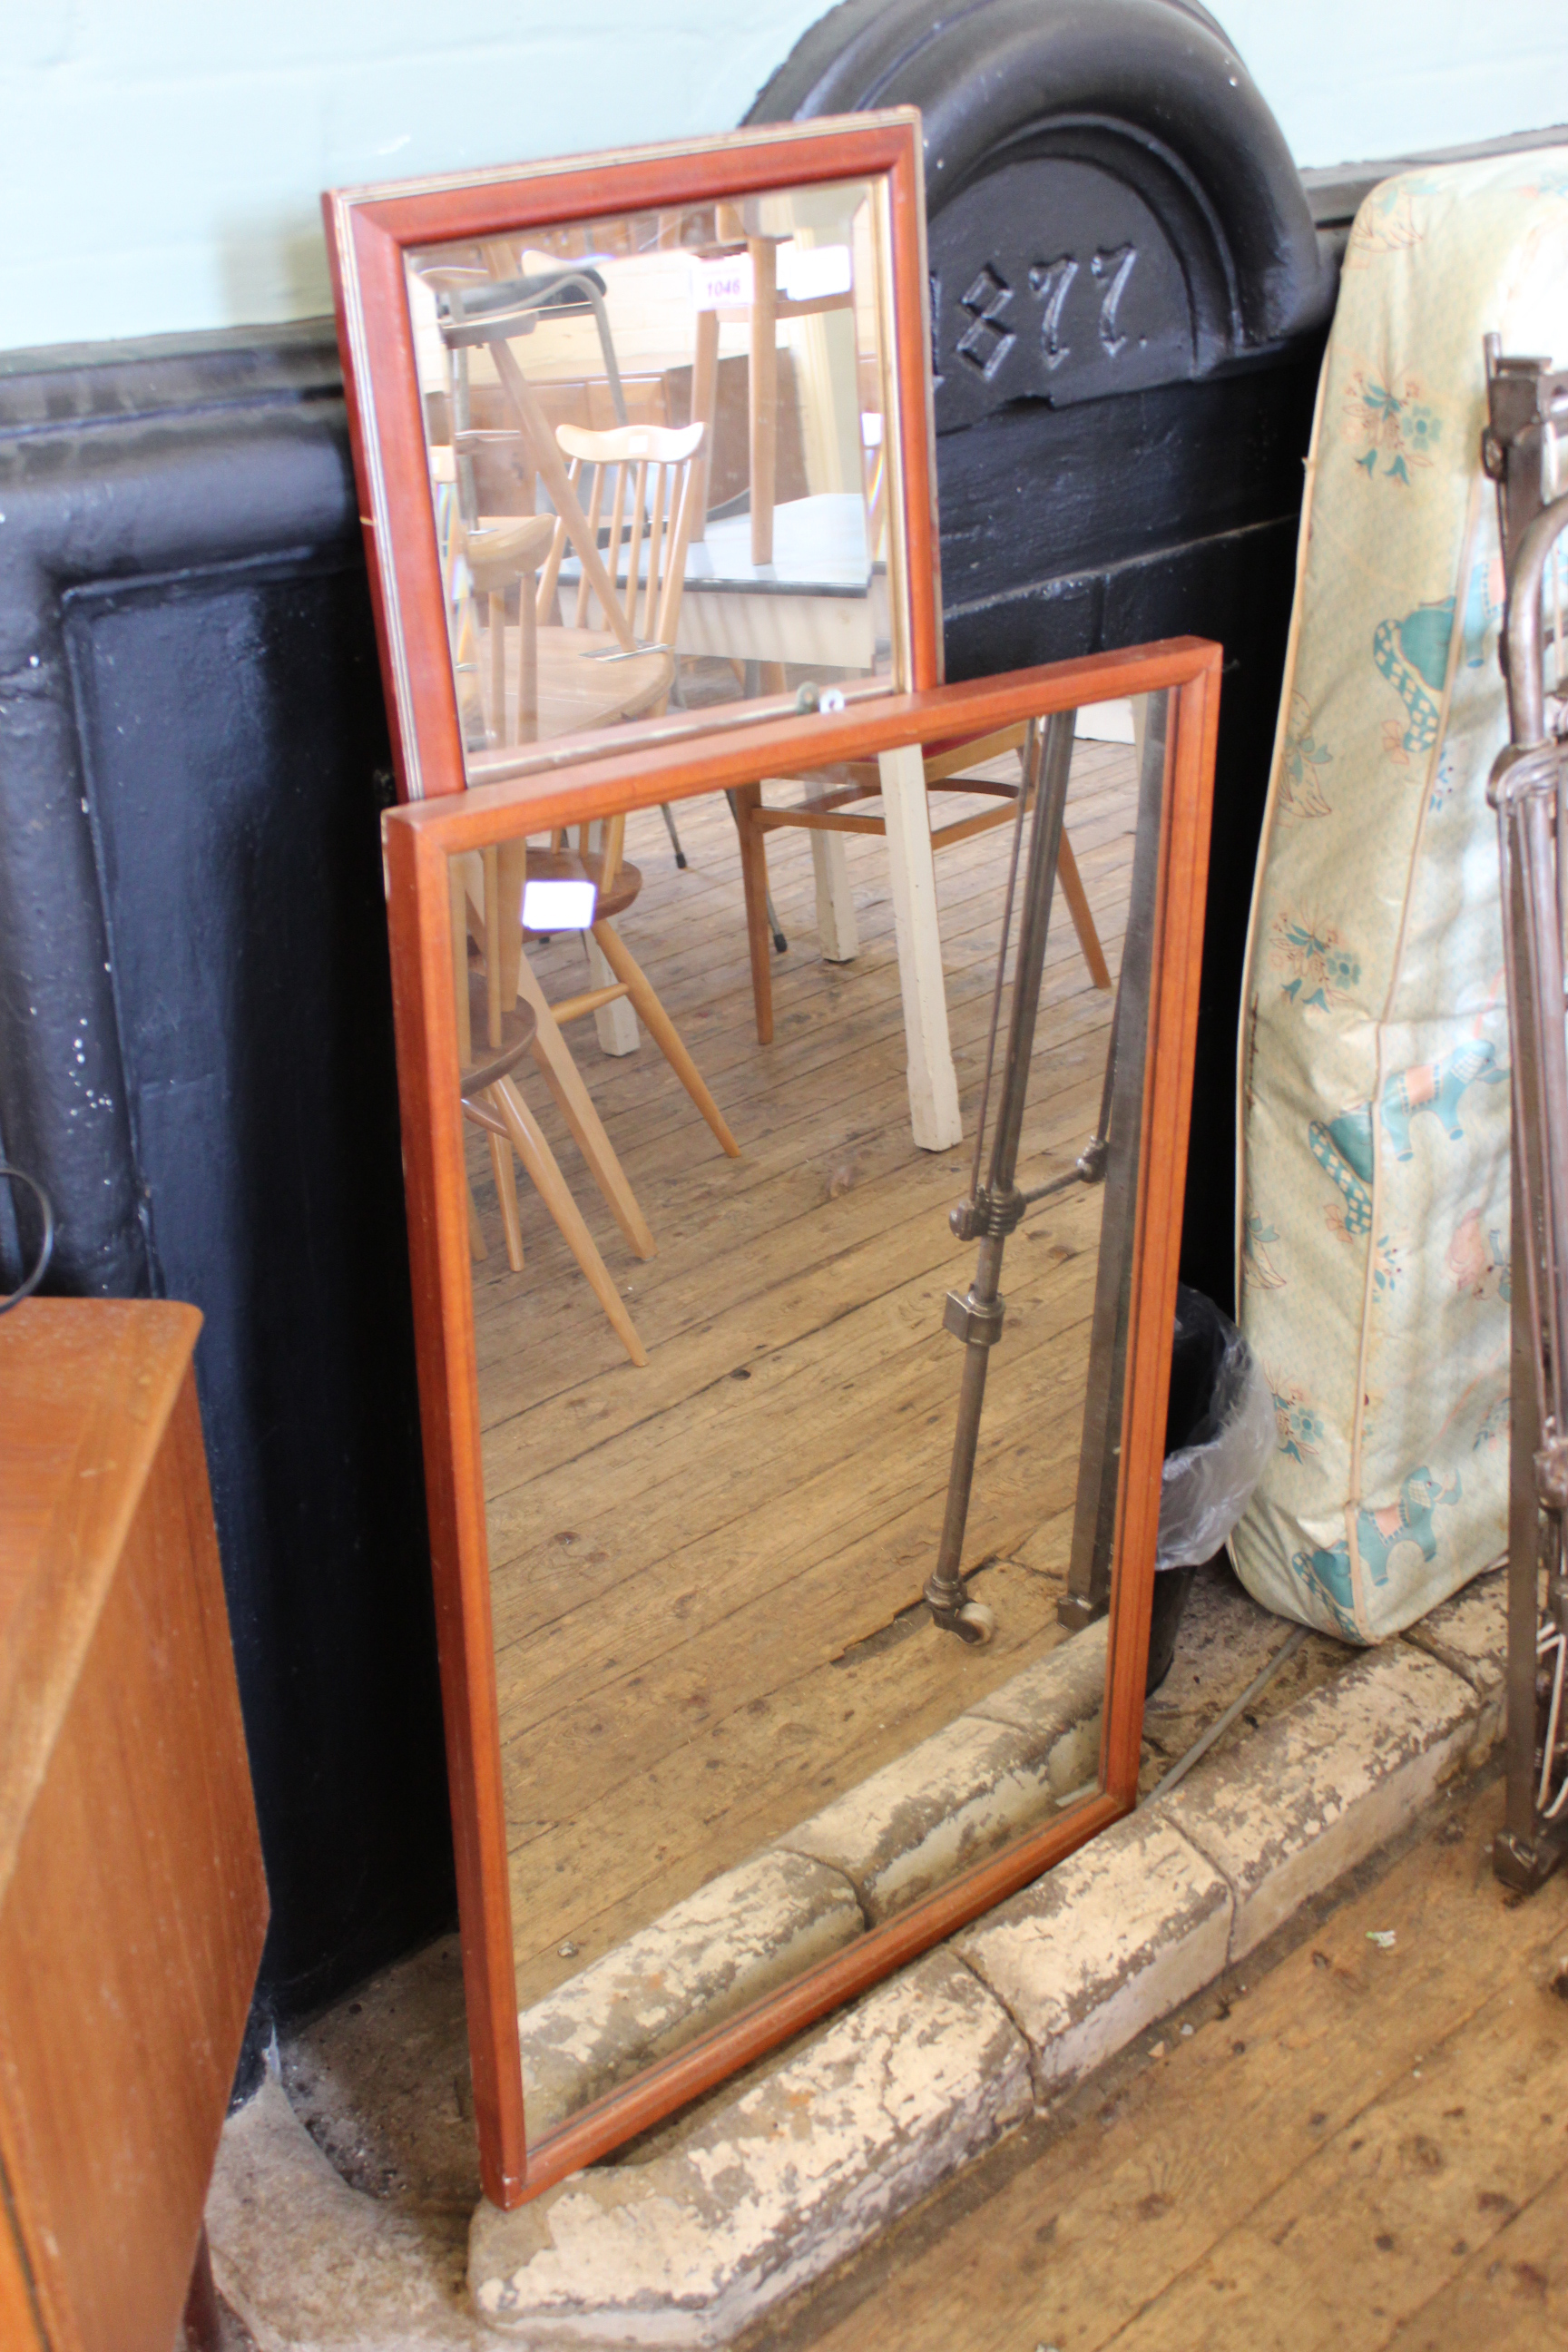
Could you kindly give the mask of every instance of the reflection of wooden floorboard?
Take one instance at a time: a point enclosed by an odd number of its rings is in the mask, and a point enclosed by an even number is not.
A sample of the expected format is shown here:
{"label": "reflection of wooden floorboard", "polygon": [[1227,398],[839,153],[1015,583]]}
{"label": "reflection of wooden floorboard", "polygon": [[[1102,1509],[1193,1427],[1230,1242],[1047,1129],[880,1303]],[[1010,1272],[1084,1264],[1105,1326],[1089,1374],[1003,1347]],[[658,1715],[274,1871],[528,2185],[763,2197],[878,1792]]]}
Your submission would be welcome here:
{"label": "reflection of wooden floorboard", "polygon": [[[945,1213],[967,1178],[967,1152],[918,1153],[910,1139],[900,1003],[882,845],[850,841],[862,951],[853,965],[828,967],[817,955],[808,845],[784,835],[769,844],[774,898],[793,945],[775,967],[776,1042],[754,1042],[733,826],[721,799],[677,812],[691,870],[677,874],[656,813],[631,820],[626,851],[647,879],[624,928],[741,1137],[744,1158],[726,1162],[650,1041],[619,1060],[600,1055],[588,1023],[572,1031],[574,1053],[659,1244],[655,1259],[638,1265],[615,1234],[541,1085],[523,1081],[651,1350],[646,1371],[627,1366],[537,1197],[520,1185],[528,1265],[508,1270],[482,1138],[470,1139],[472,1187],[491,1255],[474,1275],[520,1994],[527,2000],[929,1733],[1053,1644],[1071,1518],[1100,1196],[1074,1193],[1035,1217],[1009,1247],[1007,1336],[994,1357],[966,1554],[1002,1623],[990,1650],[966,1651],[910,1608],[935,1557],[961,1354],[940,1327],[943,1292],[970,1279],[973,1250],[952,1240]],[[1062,914],[1054,925],[1021,1171],[1025,1182],[1068,1163],[1094,1127],[1110,1020]],[[944,855],[937,873],[955,1060],[972,1138],[1009,842],[1005,827]],[[1125,917],[1132,772],[1128,751],[1080,751],[1068,823],[1113,970]],[[581,950],[564,939],[534,951],[547,993],[581,984]]]}

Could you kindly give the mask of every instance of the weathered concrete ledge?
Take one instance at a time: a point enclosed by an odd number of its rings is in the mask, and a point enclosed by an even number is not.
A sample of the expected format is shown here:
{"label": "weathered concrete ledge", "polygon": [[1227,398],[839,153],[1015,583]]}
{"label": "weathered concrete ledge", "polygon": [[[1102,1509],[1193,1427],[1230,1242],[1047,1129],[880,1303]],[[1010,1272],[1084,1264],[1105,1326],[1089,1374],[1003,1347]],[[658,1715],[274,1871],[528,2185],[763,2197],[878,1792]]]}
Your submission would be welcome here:
{"label": "weathered concrete ledge", "polygon": [[956,2167],[979,2154],[1031,2109],[1028,2045],[1000,2007],[952,1953],[935,1952],[868,1996],[757,2084],[710,2113],[676,2150],[645,2164],[595,2168],[510,2216],[484,2205],[474,2221],[469,2276],[476,2306],[489,2325],[539,2346],[720,2346],[764,2308],[856,2248]]}
{"label": "weathered concrete ledge", "polygon": [[345,2187],[277,2094],[253,2103],[228,2126],[208,2215],[219,2282],[268,2352],[389,2352],[396,2346],[470,2347],[485,2326],[550,2347],[718,2346],[843,2258],[1027,2113],[1123,2047],[1409,1821],[1448,1775],[1479,1764],[1500,1731],[1505,1642],[1503,1580],[1495,1573],[1199,1769],[1169,1800],[1144,1808],[959,1937],[670,2129],[652,2158],[596,2166],[510,2216],[481,2206],[468,2242],[469,2306],[458,2307],[450,2239]]}
{"label": "weathered concrete ledge", "polygon": [[1106,1663],[1106,1628],[1102,1620],[1068,1640],[934,1734],[779,1840],[780,1845],[830,1864],[853,1882],[870,1924],[879,1924],[1047,1817],[1096,1777]]}
{"label": "weathered concrete ledge", "polygon": [[1030,2042],[1037,2090],[1047,2096],[1125,2046],[1144,2027],[1198,1991],[1223,1970],[1229,1954],[1235,1900],[1226,1879],[1152,1808],[1133,1814],[959,1938],[953,1948],[995,1993]]}
{"label": "weathered concrete ledge", "polygon": [[[1415,1815],[1446,1777],[1480,1761],[1499,1733],[1505,1635],[1501,1581],[1494,1575],[1425,1621],[1420,1642],[1396,1641],[1360,1660],[1229,1752],[1223,1750],[1168,1799],[1143,1808],[805,2044],[756,2087],[710,2105],[688,2142],[649,2166],[598,2167],[508,2217],[483,2206],[476,2218],[468,2274],[477,2306],[487,2322],[542,2344],[707,2346],[722,2342],[843,2257],[1016,2115],[1009,2072],[1001,2105],[977,2108],[985,2083],[955,2084],[949,2127],[930,2114],[927,2042],[905,2052],[907,1989],[942,1965],[944,1998],[965,1968],[977,2000],[940,2065],[982,2041],[984,2009],[1011,2030],[1039,2098],[1053,2096],[1184,2001]],[[855,2098],[824,2099],[816,2069],[828,2044],[865,2072]],[[913,2101],[919,2157],[909,2158],[901,2103]]]}
{"label": "weathered concrete ledge", "polygon": [[1476,1746],[1477,1694],[1471,1685],[1423,1650],[1398,1641],[1373,1654],[1260,1732],[1244,1749],[1219,1756],[1213,1771],[1179,1787],[1162,1808],[1169,1823],[1225,1875],[1235,1900],[1229,1957],[1238,1958],[1269,1936],[1307,1899],[1365,1858],[1423,1807]]}
{"label": "weathered concrete ledge", "polygon": [[865,1922],[855,1889],[845,1874],[806,1856],[774,1848],[719,1876],[519,2016],[530,2132],[539,2133],[635,2074],[649,2063],[801,1972],[863,1932]]}
{"label": "weathered concrete ledge", "polygon": [[1107,1649],[1103,1622],[1075,1635],[907,1753],[748,1861],[705,1885],[520,2015],[530,2127],[543,2130],[837,1948],[1037,1823],[1095,1776]]}
{"label": "weathered concrete ledge", "polygon": [[787,1834],[788,1850],[830,1864],[854,1885],[869,1922],[879,1925],[1058,1810],[1050,1769],[1051,1741],[1007,1724],[963,1716]]}

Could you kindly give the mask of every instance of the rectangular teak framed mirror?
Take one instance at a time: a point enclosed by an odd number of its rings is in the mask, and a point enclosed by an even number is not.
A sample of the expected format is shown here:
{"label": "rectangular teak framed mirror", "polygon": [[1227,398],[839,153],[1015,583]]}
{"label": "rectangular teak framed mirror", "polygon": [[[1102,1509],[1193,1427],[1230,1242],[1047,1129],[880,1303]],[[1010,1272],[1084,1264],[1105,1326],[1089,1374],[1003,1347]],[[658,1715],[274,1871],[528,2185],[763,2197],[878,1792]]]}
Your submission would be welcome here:
{"label": "rectangular teak framed mirror", "polygon": [[[1036,1877],[1136,1801],[1186,1143],[1218,691],[1218,648],[1184,640],[744,726],[395,810],[385,820],[396,1024],[426,1460],[474,2086],[486,2193],[511,2206],[618,2146]],[[942,797],[942,970],[963,1110],[963,1141],[933,1153],[910,1136],[895,811]],[[813,854],[822,825],[841,826],[858,940],[847,963],[809,943]],[[770,1041],[752,997],[748,916],[771,894],[793,945],[775,964]],[[1142,752],[1073,740],[1076,709],[1147,697]],[[642,1024],[637,1051],[603,1052],[591,947]],[[659,811],[670,803],[688,833],[688,865],[673,865]]]}
{"label": "rectangular teak framed mirror", "polygon": [[416,800],[638,740],[667,742],[829,695],[858,700],[935,685],[941,675],[922,179],[918,115],[906,110],[549,163],[338,192],[324,197],[357,471],[402,796]]}

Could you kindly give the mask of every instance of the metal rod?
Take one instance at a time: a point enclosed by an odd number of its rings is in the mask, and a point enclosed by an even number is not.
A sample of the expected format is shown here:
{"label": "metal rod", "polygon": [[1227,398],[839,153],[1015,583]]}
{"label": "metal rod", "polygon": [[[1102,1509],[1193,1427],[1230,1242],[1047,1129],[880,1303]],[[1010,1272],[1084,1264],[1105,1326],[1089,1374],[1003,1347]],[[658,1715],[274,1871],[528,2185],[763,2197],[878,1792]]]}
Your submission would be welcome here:
{"label": "metal rod", "polygon": [[1524,803],[1525,861],[1536,1051],[1539,1057],[1542,1127],[1534,1160],[1541,1189],[1540,1209],[1547,1323],[1542,1335],[1549,1356],[1545,1391],[1546,1409],[1558,1435],[1564,1433],[1564,1342],[1568,1336],[1568,1046],[1564,1044],[1563,959],[1555,870],[1560,845],[1554,839],[1556,791],[1533,791]]}
{"label": "metal rod", "polygon": [[[1528,1233],[1522,1164],[1524,1155],[1516,1098],[1511,1188],[1514,1244],[1510,1308],[1510,1468],[1509,1499],[1508,1656],[1505,1742],[1506,1782],[1504,1839],[1509,1858],[1527,1884],[1532,1876],[1536,1816],[1534,1772],[1541,1519],[1534,1465],[1539,1436],[1535,1322],[1526,1283],[1520,1279],[1521,1262],[1534,1255]],[[1505,896],[1505,941],[1512,929]],[[1515,1062],[1524,1047],[1516,1036]]]}
{"label": "metal rod", "polygon": [[1043,766],[1036,801],[1025,883],[1025,900],[1010,1010],[1009,1034],[988,1183],[994,1196],[1012,1189],[1026,1099],[1029,1061],[1031,1057],[1073,749],[1076,711],[1054,713],[1047,723]]}
{"label": "metal rod", "polygon": [[977,1198],[981,1181],[984,1140],[1001,1006],[1005,992],[1006,958],[1026,805],[1037,797],[1043,740],[1037,719],[1027,722],[1024,770],[1016,810],[1001,925],[1000,940],[973,1150],[969,1196],[972,1202]]}
{"label": "metal rod", "polygon": [[1120,961],[1111,1049],[1105,1078],[1110,1098],[1100,1243],[1068,1588],[1057,1605],[1059,1622],[1076,1632],[1104,1612],[1109,1603],[1121,1456],[1121,1444],[1142,1132],[1142,1104],[1164,801],[1169,697],[1162,691],[1148,699],[1128,919]]}
{"label": "metal rod", "polygon": [[1560,536],[1568,529],[1568,497],[1544,507],[1525,530],[1508,587],[1506,625],[1506,674],[1512,738],[1517,746],[1531,746],[1545,740],[1543,667],[1543,577],[1547,562]]}
{"label": "metal rod", "polygon": [[[1544,624],[1545,588],[1568,524],[1568,499],[1558,495],[1555,436],[1567,386],[1536,361],[1504,359],[1496,337],[1487,339],[1489,418],[1481,458],[1499,488],[1501,537],[1509,562],[1503,656],[1512,741],[1494,763],[1487,794],[1498,815],[1504,950],[1511,1046],[1510,1446],[1509,1517],[1507,1790],[1504,1828],[1492,1847],[1496,1875],[1521,1892],[1539,1887],[1566,1850],[1560,1810],[1568,1797],[1568,1778],[1556,1789],[1563,1666],[1568,1654],[1568,1583],[1563,1570],[1568,1490],[1568,1052],[1564,1034],[1564,924],[1568,912],[1563,747],[1547,736]],[[1544,1664],[1551,1701],[1542,1722],[1540,1680]]]}
{"label": "metal rod", "polygon": [[1264,1668],[1160,1780],[1144,1802],[1152,1802],[1178,1785],[1193,1767],[1203,1758],[1299,1649],[1305,1638],[1307,1628],[1300,1624],[1294,1628]]}
{"label": "metal rod", "polygon": [[1008,1217],[1016,1224],[1023,1204],[1014,1184],[1075,732],[1076,712],[1053,713],[1047,724],[1035,795],[1003,1075],[988,1182],[968,1205],[986,1219],[1000,1211],[1000,1219],[981,1234],[975,1275],[966,1297],[951,1293],[944,1320],[966,1342],[950,1478],[937,1560],[923,1593],[938,1622],[970,1638],[985,1638],[984,1623],[967,1602],[961,1565],[991,1346],[1002,1329],[1000,1281]]}

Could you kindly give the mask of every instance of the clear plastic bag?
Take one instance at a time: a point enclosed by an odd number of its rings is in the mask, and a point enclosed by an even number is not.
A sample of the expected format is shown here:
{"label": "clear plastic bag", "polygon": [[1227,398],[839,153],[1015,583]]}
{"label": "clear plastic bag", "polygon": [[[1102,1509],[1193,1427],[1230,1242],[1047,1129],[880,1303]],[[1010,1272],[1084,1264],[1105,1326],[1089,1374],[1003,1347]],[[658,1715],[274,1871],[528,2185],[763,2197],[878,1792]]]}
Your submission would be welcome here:
{"label": "clear plastic bag", "polygon": [[1171,1412],[1168,1423],[1155,1566],[1159,1571],[1203,1563],[1219,1551],[1246,1508],[1278,1439],[1273,1395],[1260,1365],[1241,1332],[1205,1296],[1182,1286],[1178,1292]]}

